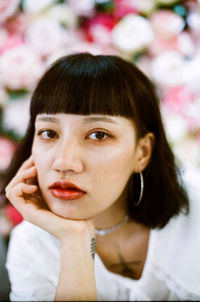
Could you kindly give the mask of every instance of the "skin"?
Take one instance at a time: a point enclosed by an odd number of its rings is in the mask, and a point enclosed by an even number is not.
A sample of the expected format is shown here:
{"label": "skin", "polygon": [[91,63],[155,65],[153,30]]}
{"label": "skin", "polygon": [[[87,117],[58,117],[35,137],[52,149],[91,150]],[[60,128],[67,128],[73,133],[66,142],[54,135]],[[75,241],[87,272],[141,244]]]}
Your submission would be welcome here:
{"label": "skin", "polygon": [[[38,179],[39,185],[43,196],[50,209],[56,214],[65,218],[72,219],[87,219],[93,217],[100,223],[101,212],[112,223],[113,219],[110,214],[115,218],[114,224],[126,213],[126,192],[125,188],[128,180],[132,173],[137,171],[138,160],[141,155],[141,147],[136,146],[136,133],[132,122],[126,118],[120,117],[109,117],[109,120],[102,120],[106,117],[94,116],[87,116],[68,114],[57,114],[56,116],[51,115],[54,119],[49,119],[50,116],[45,115],[41,115],[37,117],[35,125],[36,129],[32,149],[33,158],[37,169]],[[86,192],[85,196],[78,200],[74,201],[64,201],[54,197],[48,188],[54,182],[62,179],[70,181]]]}
{"label": "skin", "polygon": [[[107,228],[117,223],[126,213],[127,183],[132,173],[143,171],[150,160],[154,138],[153,133],[148,133],[137,142],[136,137],[136,130],[133,122],[123,117],[113,116],[60,114],[52,115],[41,114],[37,116],[35,124],[35,133],[32,148],[32,155],[21,167],[6,189],[6,195],[26,220],[44,229],[60,240],[61,248],[60,275],[56,293],[56,300],[96,300],[96,289],[94,273],[94,246],[95,228]],[[82,198],[72,201],[59,199],[52,195],[49,189],[50,185],[59,180],[68,180],[86,192]],[[77,293],[77,284],[81,285]]]}

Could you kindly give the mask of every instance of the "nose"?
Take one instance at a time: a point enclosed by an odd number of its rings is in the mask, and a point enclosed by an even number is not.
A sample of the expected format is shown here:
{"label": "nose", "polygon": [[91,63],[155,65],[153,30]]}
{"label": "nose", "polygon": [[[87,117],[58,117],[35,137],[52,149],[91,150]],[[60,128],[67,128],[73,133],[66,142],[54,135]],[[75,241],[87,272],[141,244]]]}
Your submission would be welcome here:
{"label": "nose", "polygon": [[82,172],[84,168],[83,159],[81,155],[83,155],[80,145],[75,139],[67,139],[69,140],[63,142],[59,144],[55,147],[54,157],[52,161],[50,164],[51,168],[59,172],[73,172],[78,173]]}

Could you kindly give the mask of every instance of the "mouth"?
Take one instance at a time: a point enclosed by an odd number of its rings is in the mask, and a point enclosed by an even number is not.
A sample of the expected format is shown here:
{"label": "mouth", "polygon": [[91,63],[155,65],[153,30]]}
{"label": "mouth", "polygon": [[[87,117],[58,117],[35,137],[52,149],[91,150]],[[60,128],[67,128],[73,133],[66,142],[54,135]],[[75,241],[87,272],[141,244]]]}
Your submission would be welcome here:
{"label": "mouth", "polygon": [[59,181],[54,183],[48,188],[53,196],[59,199],[66,200],[76,200],[81,198],[87,193],[72,183],[67,181]]}

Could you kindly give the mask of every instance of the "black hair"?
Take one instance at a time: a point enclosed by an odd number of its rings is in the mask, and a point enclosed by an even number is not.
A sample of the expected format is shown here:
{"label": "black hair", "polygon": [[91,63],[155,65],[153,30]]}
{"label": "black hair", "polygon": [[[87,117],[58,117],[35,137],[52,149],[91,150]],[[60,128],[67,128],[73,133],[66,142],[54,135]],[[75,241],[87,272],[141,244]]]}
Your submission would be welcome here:
{"label": "black hair", "polygon": [[32,96],[30,108],[30,122],[25,136],[11,164],[7,179],[7,183],[15,174],[22,162],[30,156],[34,133],[34,125],[37,114],[45,113],[49,114],[62,113],[81,114],[85,115],[92,114],[102,114],[120,116],[125,117],[132,120],[136,126],[137,138],[139,139],[149,132],[153,133],[155,137],[155,142],[150,161],[143,173],[144,179],[144,192],[142,202],[136,208],[133,204],[133,190],[137,194],[140,190],[140,184],[131,177],[128,183],[128,207],[129,215],[133,220],[152,228],[163,228],[173,216],[177,215],[181,212],[188,213],[189,205],[187,194],[181,181],[180,172],[176,164],[174,155],[167,141],[161,117],[159,100],[154,86],[150,79],[132,63],[126,61],[119,57],[111,55],[94,55],[87,53],[80,53],[66,56],[59,59],[48,69],[39,82]]}

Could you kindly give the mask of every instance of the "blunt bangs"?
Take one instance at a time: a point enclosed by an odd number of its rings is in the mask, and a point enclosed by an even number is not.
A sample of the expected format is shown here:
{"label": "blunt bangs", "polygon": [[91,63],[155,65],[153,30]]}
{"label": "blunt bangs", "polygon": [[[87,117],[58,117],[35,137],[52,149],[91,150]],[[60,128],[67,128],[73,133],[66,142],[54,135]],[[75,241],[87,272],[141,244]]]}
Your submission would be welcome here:
{"label": "blunt bangs", "polygon": [[86,53],[82,53],[77,56],[77,54],[63,57],[55,62],[52,66],[41,79],[32,97],[31,108],[30,107],[32,121],[34,121],[37,114],[45,113],[49,114],[62,113],[81,114],[85,115],[94,114],[101,114],[121,116],[129,118],[133,118],[134,114],[133,109],[130,103],[126,81],[122,74],[120,69],[113,61],[113,56],[96,56]]}

